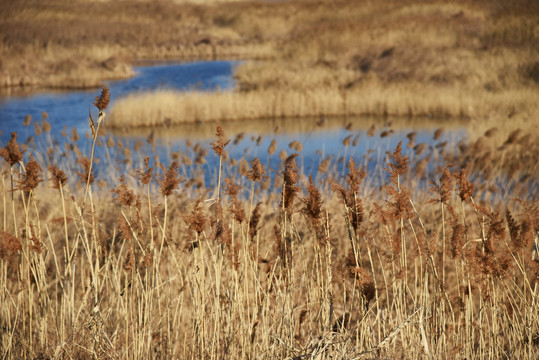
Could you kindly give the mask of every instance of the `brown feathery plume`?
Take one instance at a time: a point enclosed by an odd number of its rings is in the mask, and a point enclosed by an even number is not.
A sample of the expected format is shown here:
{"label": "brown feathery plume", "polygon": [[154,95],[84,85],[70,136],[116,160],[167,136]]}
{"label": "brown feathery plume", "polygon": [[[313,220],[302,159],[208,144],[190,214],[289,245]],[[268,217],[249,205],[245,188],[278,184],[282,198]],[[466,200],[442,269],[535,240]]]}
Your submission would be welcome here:
{"label": "brown feathery plume", "polygon": [[460,257],[465,243],[464,236],[465,232],[465,228],[461,223],[460,225],[457,221],[453,221],[452,232],[450,244],[451,257],[454,259]]}
{"label": "brown feathery plume", "polygon": [[127,272],[129,272],[135,268],[136,261],[135,260],[135,256],[132,244],[129,248],[128,252],[127,257],[123,265],[123,269]]}
{"label": "brown feathery plume", "polygon": [[322,202],[321,195],[319,191],[314,184],[312,179],[312,175],[309,175],[309,183],[307,187],[308,196],[302,199],[304,206],[301,211],[306,217],[311,227],[319,241],[323,242],[325,241],[324,228],[322,224]]}
{"label": "brown feathery plume", "polygon": [[289,155],[285,162],[284,166],[284,170],[282,173],[284,182],[283,184],[281,201],[279,206],[289,212],[292,204],[299,189],[296,185],[299,179],[298,170],[295,159],[299,155],[296,153]]}
{"label": "brown feathery plume", "polygon": [[363,180],[366,176],[366,172],[357,168],[354,160],[351,157],[347,166],[349,171],[347,177],[347,182],[349,186],[349,191],[354,194],[359,193],[359,187]]}
{"label": "brown feathery plume", "polygon": [[[41,253],[43,248],[43,244],[35,229],[35,225],[30,225],[30,235],[29,239],[32,243],[28,245],[31,250],[37,253]],[[23,239],[26,235],[26,230],[23,230]]]}
{"label": "brown feathery plume", "polygon": [[147,249],[144,251],[143,261],[142,259],[142,265],[145,267],[150,267],[153,263],[153,256],[149,248],[145,248]]}
{"label": "brown feathery plume", "polygon": [[41,136],[43,131],[43,130],[40,124],[36,121],[33,126],[34,128],[34,132],[36,136]]}
{"label": "brown feathery plume", "polygon": [[519,233],[520,229],[518,224],[513,217],[509,210],[510,209],[506,209],[506,219],[509,230],[510,239],[513,246],[513,250],[518,251],[522,249],[522,244],[520,241]]}
{"label": "brown feathery plume", "polygon": [[440,183],[438,184],[434,181],[429,181],[432,185],[430,189],[432,191],[439,195],[439,199],[431,199],[428,203],[436,203],[440,202],[447,205],[447,203],[451,196],[453,178],[447,166],[443,171],[440,179]]}
{"label": "brown feathery plume", "polygon": [[280,160],[283,162],[285,161],[288,156],[287,152],[284,149],[280,151],[278,157],[279,155]]}
{"label": "brown feathery plume", "polygon": [[331,156],[328,156],[324,158],[320,163],[317,170],[319,173],[324,174],[328,171],[330,166],[333,159]]}
{"label": "brown feathery plume", "polygon": [[433,138],[435,141],[439,140],[439,139],[442,135],[444,131],[444,129],[443,128],[439,128],[437,129],[436,129],[434,133]]}
{"label": "brown feathery plume", "polygon": [[258,157],[255,158],[255,159],[251,161],[251,170],[249,170],[247,174],[247,178],[252,181],[256,182],[265,180],[267,176],[265,168],[262,165]]}
{"label": "brown feathery plume", "polygon": [[261,202],[258,202],[252,213],[251,217],[249,221],[249,233],[251,240],[252,242],[256,236],[258,232],[258,225],[260,218],[261,214],[260,213]]}
{"label": "brown feathery plume", "polygon": [[12,255],[16,252],[22,250],[22,246],[20,240],[16,237],[4,231],[0,231],[0,259],[4,259]]}
{"label": "brown feathery plume", "polygon": [[410,203],[410,193],[408,189],[403,187],[402,186],[399,192],[395,187],[391,186],[385,186],[386,191],[391,198],[392,199],[388,201],[389,209],[387,214],[393,219],[399,219],[408,220],[412,215],[413,209]]}
{"label": "brown feathery plume", "polygon": [[0,149],[0,156],[2,156],[11,167],[15,164],[20,162],[23,158],[23,153],[17,143],[17,133],[12,131],[11,137],[6,146]]}
{"label": "brown feathery plume", "polygon": [[281,263],[283,267],[287,267],[286,266],[288,262],[288,258],[285,246],[284,247],[281,231],[278,225],[274,225],[273,229],[275,238],[273,246],[273,250],[276,257],[281,259]]}
{"label": "brown feathery plume", "polygon": [[356,278],[358,282],[358,285],[368,304],[374,297],[375,295],[375,289],[374,282],[372,277],[365,269],[358,265],[354,253],[353,249],[350,249],[346,258],[346,266],[348,269],[348,275],[352,278]]}
{"label": "brown feathery plume", "polygon": [[508,225],[511,242],[513,250],[517,252],[522,250],[531,248],[534,244],[536,233],[533,223],[530,219],[526,219],[519,225],[513,217],[508,209],[506,211],[506,220]]}
{"label": "brown feathery plume", "polygon": [[147,155],[144,160],[144,169],[137,169],[135,172],[135,178],[145,185],[148,185],[152,177],[153,168],[149,166],[149,158]]}
{"label": "brown feathery plume", "polygon": [[41,126],[43,130],[43,131],[47,133],[51,131],[51,123],[44,119],[42,119],[42,123]]}
{"label": "brown feathery plume", "polygon": [[374,124],[368,129],[367,134],[370,137],[374,136],[376,132],[376,128]]}
{"label": "brown feathery plume", "polygon": [[98,108],[100,112],[104,111],[107,107],[110,101],[110,95],[108,87],[103,87],[100,96],[96,97],[94,103],[92,104]]}
{"label": "brown feathery plume", "polygon": [[485,244],[485,251],[489,254],[494,253],[497,245],[502,243],[506,236],[504,224],[502,218],[501,220],[498,213],[492,213],[489,217],[489,221],[490,223],[488,229],[487,236],[487,240]]}
{"label": "brown feathery plume", "polygon": [[389,169],[384,169],[389,172],[391,180],[395,185],[398,185],[398,177],[406,172],[407,168],[408,160],[408,156],[402,156],[402,142],[399,142],[393,153],[391,155],[391,160],[389,164]]}
{"label": "brown feathery plume", "polygon": [[31,124],[32,118],[33,117],[29,114],[28,113],[25,117],[24,121],[23,122],[23,126],[27,127]]}
{"label": "brown feathery plume", "polygon": [[48,169],[52,176],[51,180],[53,184],[52,187],[55,189],[59,190],[60,186],[64,187],[68,180],[68,179],[64,171],[60,170],[56,165],[51,165]]}
{"label": "brown feathery plume", "polygon": [[357,267],[353,270],[356,272],[358,279],[358,284],[365,299],[367,303],[366,306],[367,307],[371,300],[374,299],[376,292],[373,279],[371,275],[364,269],[360,267]]}
{"label": "brown feathery plume", "polygon": [[223,190],[225,194],[230,196],[232,198],[236,198],[239,192],[239,186],[235,184],[233,180],[230,178],[225,178],[225,185]]}
{"label": "brown feathery plume", "polygon": [[277,149],[277,146],[276,141],[277,140],[273,139],[269,147],[268,148],[268,154],[271,155],[275,153]]}
{"label": "brown feathery plume", "polygon": [[468,180],[467,177],[467,173],[465,168],[462,168],[459,172],[454,175],[455,179],[457,180],[457,184],[459,189],[459,197],[460,197],[462,201],[466,201],[473,197],[473,192],[475,188],[475,185]]}
{"label": "brown feathery plume", "polygon": [[120,179],[120,184],[116,188],[112,190],[113,193],[117,195],[117,196],[114,200],[127,207],[134,206],[140,210],[140,202],[138,196],[135,196],[134,192],[127,188],[126,180],[124,175],[121,175],[119,181]]}
{"label": "brown feathery plume", "polygon": [[236,145],[240,143],[244,138],[245,137],[245,133],[244,132],[240,132],[242,133],[237,134],[234,139],[233,144]]}
{"label": "brown feathery plume", "polygon": [[206,222],[206,218],[204,215],[200,200],[198,200],[195,205],[190,215],[183,218],[189,226],[189,229],[195,231],[199,236],[204,229],[204,226]]}
{"label": "brown feathery plume", "polygon": [[179,175],[179,166],[177,161],[173,161],[166,170],[161,163],[160,166],[164,173],[160,178],[159,182],[160,188],[162,195],[167,196],[171,195],[175,189],[177,189],[179,185],[183,180]]}
{"label": "brown feathery plume", "polygon": [[32,154],[29,161],[26,166],[26,171],[23,176],[23,179],[19,183],[18,189],[25,192],[29,192],[36,188],[41,181],[42,183],[41,175],[43,170],[34,158]]}
{"label": "brown feathery plume", "polygon": [[222,156],[224,149],[230,142],[230,140],[225,140],[225,135],[223,130],[221,126],[217,126],[216,135],[216,140],[210,143],[211,146],[213,150],[218,156]]}
{"label": "brown feathery plume", "polygon": [[424,143],[422,143],[415,145],[413,148],[416,156],[420,156],[424,151],[427,147],[428,146]]}
{"label": "brown feathery plume", "polygon": [[78,172],[76,173],[79,177],[82,184],[85,185],[88,183],[88,185],[93,184],[95,177],[93,173],[93,168],[91,175],[89,173],[91,168],[91,164],[89,159],[86,157],[82,158],[77,161],[82,167],[83,172]]}
{"label": "brown feathery plume", "polygon": [[238,168],[238,173],[243,176],[248,176],[249,170],[249,165],[246,159],[245,158],[241,158]]}
{"label": "brown feathery plume", "polygon": [[356,238],[359,232],[359,226],[363,220],[364,212],[361,199],[357,196],[357,192],[355,192],[351,189],[347,190],[342,186],[338,184],[332,184],[331,186],[332,190],[338,194],[343,201],[346,207],[347,211],[346,216],[348,216],[348,220],[354,231]]}
{"label": "brown feathery plume", "polygon": [[229,227],[225,224],[223,214],[222,208],[219,202],[214,206],[216,206],[215,210],[216,214],[215,217],[212,217],[210,222],[213,228],[213,231],[211,237],[212,239],[220,244],[224,244],[231,247],[231,231]]}
{"label": "brown feathery plume", "polygon": [[239,193],[239,188],[230,178],[226,178],[225,181],[224,193],[230,196],[233,205],[232,206],[231,210],[233,214],[236,221],[241,224],[245,219],[245,212],[241,207],[237,198],[237,194]]}
{"label": "brown feathery plume", "polygon": [[303,150],[303,146],[301,142],[296,140],[295,140],[290,143],[289,144],[289,148],[293,149],[297,152],[301,152]]}
{"label": "brown feathery plume", "polygon": [[72,126],[71,137],[72,142],[77,142],[80,138],[80,137],[76,128]]}

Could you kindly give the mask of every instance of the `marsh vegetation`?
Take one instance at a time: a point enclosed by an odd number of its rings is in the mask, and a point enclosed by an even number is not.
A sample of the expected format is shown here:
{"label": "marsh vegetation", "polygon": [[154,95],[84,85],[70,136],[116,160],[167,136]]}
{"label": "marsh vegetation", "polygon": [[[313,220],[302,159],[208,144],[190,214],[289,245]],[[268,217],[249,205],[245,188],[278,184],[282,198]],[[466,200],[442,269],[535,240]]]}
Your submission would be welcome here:
{"label": "marsh vegetation", "polygon": [[[246,59],[235,73],[236,90],[218,93],[162,91],[118,99],[110,110],[108,88],[97,94],[88,127],[56,129],[53,116],[20,119],[25,128],[0,145],[0,356],[7,359],[276,359],[420,359],[535,359],[539,348],[539,206],[537,34],[538,5],[531,0],[510,3],[390,1],[386,2],[320,1],[186,3],[164,2],[69,2],[50,0],[2,3],[0,14],[0,82],[7,94],[17,87],[92,87],[107,79],[131,76],[131,64],[137,60]],[[314,161],[306,161],[311,148],[300,140],[275,141],[285,126],[326,129],[339,126],[340,145],[332,154],[320,151]],[[171,137],[174,126],[183,124],[186,135],[211,127],[212,135],[200,141],[186,140],[182,149],[157,145],[161,133]],[[469,135],[451,142],[443,136],[457,120]],[[404,123],[418,128],[394,141]],[[132,143],[125,139],[126,129],[140,138]],[[360,125],[355,115],[375,116]]]}
{"label": "marsh vegetation", "polygon": [[[94,147],[77,148],[78,137],[66,135],[65,153],[39,151],[34,142],[24,147],[15,133],[2,150],[2,229],[0,233],[1,337],[2,356],[10,358],[326,358],[338,356],[348,359],[399,357],[404,358],[510,358],[533,359],[538,347],[539,325],[538,297],[539,260],[533,251],[539,226],[537,144],[530,135],[518,130],[505,137],[495,128],[453,150],[440,141],[431,147],[417,142],[414,132],[388,152],[382,149],[383,159],[375,169],[364,170],[363,160],[354,156],[352,136],[343,141],[344,155],[341,161],[330,158],[321,161],[315,173],[306,174],[301,165],[302,143],[296,142],[281,150],[273,141],[266,151],[281,158],[278,168],[270,168],[253,157],[232,159],[226,149],[234,145],[220,126],[212,142],[191,145],[193,150],[163,164],[156,153],[149,157],[126,150],[101,132],[108,95],[105,91],[95,102],[99,112],[88,131],[91,141],[126,157],[122,166],[106,157],[94,158]],[[201,164],[213,156],[215,181],[206,182]],[[95,175],[93,163],[109,161],[107,174]],[[371,128],[366,137],[391,137],[391,132]],[[34,136],[46,143],[50,125]],[[438,128],[431,136],[438,141],[444,130]],[[371,154],[381,153],[375,140]],[[192,167],[191,176],[183,176],[186,166]],[[224,167],[233,169],[225,177]]]}

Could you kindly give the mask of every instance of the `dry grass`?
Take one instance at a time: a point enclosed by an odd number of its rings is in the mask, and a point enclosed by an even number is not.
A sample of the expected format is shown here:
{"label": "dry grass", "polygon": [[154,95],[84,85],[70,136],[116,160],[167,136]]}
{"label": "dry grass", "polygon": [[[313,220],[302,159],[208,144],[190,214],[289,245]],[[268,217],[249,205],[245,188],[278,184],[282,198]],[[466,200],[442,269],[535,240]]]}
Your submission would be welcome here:
{"label": "dry grass", "polygon": [[[164,92],[137,95],[118,101],[111,119],[111,125],[152,126],[162,124],[167,117],[174,123],[258,118],[350,115],[354,114],[480,118],[514,116],[537,117],[537,65],[539,57],[536,45],[538,8],[527,1],[501,9],[486,2],[473,4],[465,3],[444,4],[388,2],[383,4],[344,2],[334,5],[327,3],[312,4],[295,2],[281,6],[294,8],[287,17],[287,26],[278,26],[282,31],[278,33],[267,22],[276,22],[282,14],[276,9],[268,19],[261,20],[256,17],[264,8],[252,13],[252,22],[262,24],[259,30],[252,29],[248,32],[262,31],[259,39],[276,41],[271,60],[248,62],[238,67],[235,76],[239,88],[231,94],[192,94]],[[236,29],[245,22],[231,17],[230,26]],[[207,110],[206,103],[212,103],[212,108]]]}
{"label": "dry grass", "polygon": [[[126,148],[96,132],[93,141],[107,149],[99,165],[107,169],[92,180],[92,153],[74,151],[79,139],[66,140],[67,154],[51,156],[34,142],[22,154],[16,136],[0,153],[4,159],[1,184],[0,281],[0,347],[3,358],[78,359],[199,358],[324,359],[419,358],[492,359],[503,358],[534,359],[539,347],[539,258],[531,250],[539,227],[537,134],[518,131],[502,136],[493,129],[454,150],[439,142],[422,154],[409,133],[410,144],[400,144],[382,157],[377,168],[366,174],[358,163],[344,155],[347,173],[341,171],[343,164],[331,159],[314,178],[307,178],[297,163],[298,153],[287,156],[269,183],[264,174],[270,171],[255,159],[231,159],[227,154],[229,143],[224,128],[218,128],[215,140],[203,146],[192,144],[188,154],[163,165],[152,160],[138,161],[142,153],[114,154]],[[214,183],[205,185],[200,158],[220,157]],[[103,111],[107,97],[105,92],[95,103]],[[119,158],[126,157],[127,165],[118,173]],[[345,140],[342,146],[353,149],[354,144]],[[420,168],[426,158],[431,169]],[[269,148],[272,155],[283,149]],[[370,135],[392,136],[372,131]],[[221,172],[233,177],[221,179]],[[432,135],[439,138],[441,128]]]}
{"label": "dry grass", "polygon": [[159,126],[167,122],[174,124],[194,123],[212,121],[241,120],[304,117],[360,115],[410,117],[460,118],[465,119],[498,117],[502,118],[513,117],[517,111],[520,118],[534,118],[539,113],[539,109],[536,101],[537,93],[536,89],[526,88],[515,90],[502,90],[496,93],[484,92],[478,94],[459,89],[416,86],[413,90],[397,85],[382,86],[381,84],[373,84],[350,91],[328,88],[317,88],[301,91],[283,89],[278,91],[268,90],[235,93],[227,92],[212,93],[180,92],[165,90],[144,94],[135,94],[119,100],[115,103],[107,127],[138,127]]}
{"label": "dry grass", "polygon": [[[127,99],[118,105],[111,120],[113,124],[133,122],[133,126],[149,126],[162,123],[167,117],[176,122],[294,116],[355,114],[377,114],[483,117],[516,115],[537,117],[537,91],[539,54],[536,46],[539,11],[536,2],[523,0],[500,5],[488,1],[447,3],[404,1],[391,1],[382,3],[345,1],[313,3],[309,1],[208,3],[202,4],[163,2],[90,2],[68,3],[55,1],[3,4],[0,24],[3,36],[0,45],[0,83],[6,86],[28,85],[66,87],[94,86],[104,79],[132,76],[128,63],[137,60],[177,59],[265,59],[240,66],[235,75],[239,87],[232,98],[219,94],[213,97],[163,93],[135,99],[145,104],[143,109]],[[130,115],[148,111],[153,115],[145,118]],[[206,101],[215,101],[215,109],[207,110]]]}

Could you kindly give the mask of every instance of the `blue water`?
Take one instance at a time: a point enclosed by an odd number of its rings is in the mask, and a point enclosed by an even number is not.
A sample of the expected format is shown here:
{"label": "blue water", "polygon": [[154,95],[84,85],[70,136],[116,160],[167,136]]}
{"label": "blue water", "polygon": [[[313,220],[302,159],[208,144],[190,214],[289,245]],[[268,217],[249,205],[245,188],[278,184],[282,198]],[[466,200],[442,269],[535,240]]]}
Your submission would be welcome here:
{"label": "blue water", "polygon": [[[411,125],[397,127],[391,136],[381,138],[380,133],[392,127],[382,119],[351,118],[326,120],[323,126],[316,126],[318,119],[277,119],[246,123],[234,122],[222,124],[228,138],[233,139],[240,133],[244,133],[243,140],[227,145],[226,150],[232,159],[249,161],[258,156],[262,163],[272,169],[271,176],[279,172],[282,163],[279,154],[284,149],[288,155],[296,152],[288,146],[293,141],[300,141],[303,147],[297,158],[297,163],[303,173],[319,177],[318,166],[325,157],[332,157],[332,175],[345,173],[344,165],[352,156],[358,165],[370,171],[369,176],[383,182],[385,174],[380,171],[386,163],[386,153],[393,150],[399,141],[404,142],[403,150],[410,155],[414,152],[406,147],[408,140],[405,136],[412,130],[416,132],[416,143],[424,142],[430,145],[430,153],[436,153],[434,144],[446,141],[453,147],[461,139],[466,137],[466,131],[462,128],[447,129],[439,140],[433,141],[433,125],[426,128]],[[89,156],[91,147],[88,123],[88,109],[92,110],[96,119],[95,107],[91,104],[101,89],[91,90],[62,92],[56,91],[45,91],[25,96],[12,96],[0,98],[0,146],[4,146],[13,131],[19,134],[19,142],[23,143],[33,135],[33,140],[28,142],[28,153],[32,153],[44,165],[58,164],[79,171],[74,157],[63,156],[74,144],[84,156]],[[102,138],[103,143],[114,142],[115,147],[98,146],[96,150],[96,170],[98,178],[114,181],[119,174],[132,172],[133,168],[140,167],[145,156],[151,156],[153,165],[157,161],[167,165],[179,150],[194,159],[193,145],[198,144],[205,149],[207,154],[203,164],[182,165],[181,169],[183,177],[190,178],[202,172],[207,186],[216,183],[218,158],[208,144],[213,140],[216,124],[192,124],[173,128],[155,129],[152,143],[146,141],[154,129],[140,130],[136,133],[110,132]],[[212,61],[214,62],[170,63],[136,67],[136,76],[127,80],[105,82],[111,92],[111,108],[117,99],[132,93],[162,89],[169,89],[213,91],[229,91],[234,88],[233,72],[238,63],[233,61]],[[22,125],[26,115],[32,115],[32,123],[40,123],[43,111],[47,113],[52,130],[39,136],[34,134],[33,124],[28,127]],[[236,176],[239,170],[238,166],[226,161],[223,167],[224,176]],[[373,137],[367,136],[367,128],[376,123],[377,131]],[[268,148],[274,139],[278,150],[272,155],[268,155]],[[118,148],[119,142],[131,152],[128,162],[122,149]],[[81,135],[78,141],[71,140],[72,127]],[[342,140],[351,135],[350,145],[345,147]],[[348,124],[353,126],[348,130],[344,127]],[[261,141],[255,141],[261,135]]]}
{"label": "blue water", "polygon": [[[32,134],[22,123],[27,114],[32,116],[33,121],[40,121],[44,111],[50,116],[47,120],[52,124],[53,135],[58,135],[65,125],[70,129],[74,126],[82,135],[88,128],[88,109],[96,110],[92,104],[95,98],[100,92],[99,88],[90,90],[67,91],[45,91],[25,96],[16,96],[0,97],[0,129],[2,133],[0,137],[0,142],[5,144],[10,138],[10,134],[15,131],[20,134],[19,138],[24,138],[28,134]],[[208,91],[213,90],[228,90],[234,87],[233,72],[238,63],[234,61],[215,61],[213,62],[201,62],[174,64],[160,64],[151,66],[135,67],[136,76],[128,80],[112,81],[104,82],[110,88],[112,106],[116,100],[130,93],[159,89],[177,89],[184,90],[195,89]]]}

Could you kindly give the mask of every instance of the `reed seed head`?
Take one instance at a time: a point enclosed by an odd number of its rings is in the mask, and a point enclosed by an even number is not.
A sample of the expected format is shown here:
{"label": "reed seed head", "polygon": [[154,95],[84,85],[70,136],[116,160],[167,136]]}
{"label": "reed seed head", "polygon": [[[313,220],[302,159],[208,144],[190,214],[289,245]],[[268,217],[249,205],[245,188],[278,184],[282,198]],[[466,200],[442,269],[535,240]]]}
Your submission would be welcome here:
{"label": "reed seed head", "polygon": [[76,172],[79,177],[81,183],[85,185],[88,184],[86,183],[91,184],[95,181],[95,177],[93,173],[93,167],[91,175],[90,172],[91,165],[90,160],[86,157],[80,159],[76,162],[79,163],[82,167],[82,172]]}
{"label": "reed seed head", "polygon": [[276,140],[274,139],[273,139],[268,148],[268,153],[269,155],[273,155],[276,152],[277,148]]}
{"label": "reed seed head", "polygon": [[67,182],[68,179],[64,171],[60,170],[56,165],[51,165],[48,169],[52,176],[51,180],[53,184],[53,188],[58,190],[61,188],[59,187],[64,187]]}
{"label": "reed seed head", "polygon": [[457,184],[459,189],[459,197],[460,197],[462,201],[466,201],[473,197],[473,192],[475,188],[475,185],[469,181],[467,177],[467,173],[465,168],[462,168],[459,172],[455,174],[455,179],[457,180]]}
{"label": "reed seed head", "polygon": [[184,180],[179,176],[179,166],[177,161],[173,161],[165,171],[164,165],[160,165],[164,173],[164,174],[159,181],[160,188],[161,192],[164,196],[168,196],[172,194],[174,190],[178,188],[179,184]]}
{"label": "reed seed head", "polygon": [[148,185],[151,180],[153,171],[153,168],[149,166],[149,158],[147,155],[144,160],[144,168],[142,169],[137,169],[135,172],[135,178],[139,180],[142,184],[147,185]]}
{"label": "reed seed head", "polygon": [[299,189],[296,185],[299,179],[298,170],[295,159],[299,155],[296,153],[289,155],[285,162],[284,166],[284,170],[282,173],[284,182],[283,187],[283,193],[281,199],[280,207],[284,207],[286,211],[290,211],[293,202]]}
{"label": "reed seed head", "polygon": [[31,154],[29,161],[26,166],[26,171],[23,177],[22,181],[20,181],[18,188],[23,191],[28,192],[33,190],[37,187],[40,182],[42,182],[41,175],[43,171],[39,164],[35,160]]}
{"label": "reed seed head", "polygon": [[258,202],[252,213],[251,217],[249,221],[249,233],[251,240],[252,242],[256,236],[258,232],[258,226],[261,215],[260,213],[261,203],[262,202]]}
{"label": "reed seed head", "polygon": [[133,206],[140,208],[140,203],[138,198],[132,190],[128,189],[126,182],[125,176],[121,174],[120,179],[120,184],[116,188],[112,190],[113,193],[117,195],[117,196],[114,200],[119,202],[121,204],[128,207]]}
{"label": "reed seed head", "polygon": [[389,171],[391,180],[395,184],[397,184],[397,178],[401,175],[405,174],[408,166],[408,156],[402,156],[402,142],[399,142],[393,153],[391,155],[391,160],[389,164],[389,169],[385,169]]}
{"label": "reed seed head", "polygon": [[100,112],[104,111],[107,107],[110,101],[110,95],[108,87],[103,87],[100,96],[96,97],[95,100],[93,104],[98,108]]}
{"label": "reed seed head", "polygon": [[251,181],[257,182],[265,180],[267,176],[266,174],[266,170],[265,169],[261,163],[258,157],[257,157],[251,161],[251,170],[248,171],[247,176]]}
{"label": "reed seed head", "polygon": [[0,231],[0,259],[4,259],[18,251],[22,251],[22,246],[20,240],[16,237],[4,231]]}
{"label": "reed seed head", "polygon": [[23,158],[23,152],[20,148],[17,142],[17,133],[12,131],[11,138],[7,144],[4,148],[0,149],[0,156],[2,156],[11,167],[15,164],[20,162]]}
{"label": "reed seed head", "polygon": [[229,144],[231,140],[225,140],[225,134],[221,126],[217,126],[216,133],[216,140],[211,143],[210,144],[213,150],[218,156],[222,156],[225,146]]}
{"label": "reed seed head", "polygon": [[198,200],[195,205],[190,215],[185,217],[185,221],[188,223],[189,229],[195,231],[199,236],[204,229],[204,226],[207,221],[202,208],[200,199]]}

